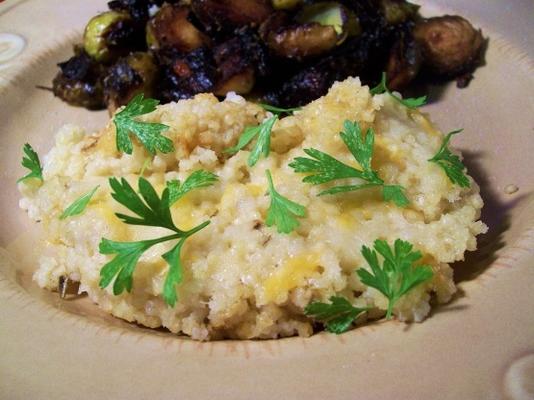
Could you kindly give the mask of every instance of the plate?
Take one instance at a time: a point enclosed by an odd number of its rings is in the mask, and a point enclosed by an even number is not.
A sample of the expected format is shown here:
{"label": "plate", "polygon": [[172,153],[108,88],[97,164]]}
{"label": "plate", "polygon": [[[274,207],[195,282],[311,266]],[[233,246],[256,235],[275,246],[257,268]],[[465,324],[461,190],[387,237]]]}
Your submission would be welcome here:
{"label": "plate", "polygon": [[69,107],[35,85],[48,86],[56,71],[55,63],[67,58],[88,18],[107,7],[103,0],[8,0],[0,3],[0,219],[0,399],[54,398],[59,399],[148,398],[213,399],[355,399],[534,399],[534,267],[534,88],[534,48],[532,44],[534,3],[528,0],[502,4],[497,1],[423,1],[423,15],[461,14],[467,17],[490,37],[485,66],[476,71],[475,78],[465,91],[451,85],[429,88],[432,102],[425,109],[445,132],[462,126],[465,132],[454,141],[463,152],[470,172],[481,186],[485,204],[482,218],[490,227],[490,231],[479,239],[479,250],[454,266],[460,291],[451,303],[437,308],[422,325],[379,321],[338,336],[324,333],[311,337],[261,341],[224,341],[200,343],[159,330],[151,330],[107,316],[85,299],[61,302],[56,295],[39,289],[30,279],[39,247],[37,228],[19,208],[15,180],[24,174],[20,165],[22,144],[29,142],[42,154],[51,147],[53,135],[63,123],[71,122],[95,131],[107,120],[107,114]]}

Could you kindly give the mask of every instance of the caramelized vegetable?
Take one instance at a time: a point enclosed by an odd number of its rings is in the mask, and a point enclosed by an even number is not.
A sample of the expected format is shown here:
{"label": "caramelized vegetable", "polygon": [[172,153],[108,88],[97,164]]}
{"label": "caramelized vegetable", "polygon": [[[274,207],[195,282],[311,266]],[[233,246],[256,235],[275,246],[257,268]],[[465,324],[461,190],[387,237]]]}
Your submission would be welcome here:
{"label": "caramelized vegetable", "polygon": [[267,19],[273,11],[269,0],[191,0],[191,6],[193,11],[200,21],[210,30],[221,30],[230,31],[234,28],[246,26],[257,26]]}
{"label": "caramelized vegetable", "polygon": [[102,67],[94,62],[83,50],[77,48],[75,56],[71,57],[68,61],[58,64],[61,70],[56,76],[53,81],[53,91],[54,95],[71,105],[75,106],[84,107],[93,110],[101,109],[105,107],[104,103],[101,76],[104,72]]}
{"label": "caramelized vegetable", "polygon": [[304,6],[295,19],[301,23],[309,23],[316,22],[324,26],[330,26],[334,28],[338,37],[338,44],[342,42],[348,36],[354,36],[362,32],[356,15],[346,7],[336,2],[320,2]]}
{"label": "caramelized vegetable", "polygon": [[415,17],[419,9],[419,6],[408,2],[404,0],[380,0],[380,8],[384,15],[386,22],[390,25],[395,25],[400,24],[406,21]]}
{"label": "caramelized vegetable", "polygon": [[427,19],[420,22],[415,26],[413,34],[416,39],[422,48],[425,65],[433,72],[438,75],[451,76],[455,76],[469,71],[475,67],[479,61],[484,42],[482,34],[480,30],[475,30],[473,26],[466,20],[459,16],[444,16]]}
{"label": "caramelized vegetable", "polygon": [[404,34],[396,43],[393,47],[390,54],[386,69],[388,86],[392,90],[398,91],[407,87],[412,80],[417,76],[421,67],[422,59],[421,49],[419,45],[410,34]]}
{"label": "caramelized vegetable", "polygon": [[113,59],[116,55],[113,50],[121,47],[129,41],[134,41],[135,31],[130,16],[126,13],[114,11],[108,11],[92,18],[87,25],[84,32],[84,48],[87,54],[99,62],[107,62]]}
{"label": "caramelized vegetable", "polygon": [[217,72],[211,51],[207,48],[201,47],[185,55],[178,53],[165,54],[163,58],[165,63],[162,69],[162,77],[157,90],[159,97],[166,102],[189,98],[198,93],[208,92],[212,92],[216,84]]}
{"label": "caramelized vegetable", "polygon": [[155,49],[168,46],[183,52],[189,52],[195,49],[208,44],[210,41],[208,37],[194,26],[188,19],[190,11],[187,7],[168,4],[164,4],[154,17],[150,20],[147,26],[147,42],[150,48]]}
{"label": "caramelized vegetable", "polygon": [[111,115],[118,107],[128,103],[136,94],[143,93],[148,97],[152,97],[157,72],[157,68],[152,57],[147,53],[140,53],[133,53],[126,57],[121,59],[111,67],[104,81],[104,98]]}
{"label": "caramelized vegetable", "polygon": [[256,80],[256,75],[264,75],[266,72],[266,52],[260,43],[259,38],[249,31],[245,31],[240,32],[233,38],[224,42],[216,47],[213,52],[215,61],[218,69],[218,81],[213,93],[223,96],[229,91],[233,91],[239,94],[245,94],[251,92]]}
{"label": "caramelized vegetable", "polygon": [[267,38],[267,45],[279,55],[288,58],[302,59],[306,57],[319,55],[328,51],[335,47],[339,38],[333,26],[324,26],[316,22],[284,28],[276,32],[270,33]]}
{"label": "caramelized vegetable", "polygon": [[284,10],[291,9],[295,8],[302,3],[303,0],[272,0],[272,4],[274,9],[279,10]]}

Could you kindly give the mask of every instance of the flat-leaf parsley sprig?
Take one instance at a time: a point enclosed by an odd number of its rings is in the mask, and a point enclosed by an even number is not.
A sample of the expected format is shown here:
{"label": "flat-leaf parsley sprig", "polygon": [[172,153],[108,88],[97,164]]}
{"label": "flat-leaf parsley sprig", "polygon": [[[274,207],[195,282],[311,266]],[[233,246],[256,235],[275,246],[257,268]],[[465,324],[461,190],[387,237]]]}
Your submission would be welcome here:
{"label": "flat-leaf parsley sprig", "polygon": [[357,317],[368,310],[370,308],[364,308],[354,307],[345,297],[333,296],[330,299],[330,303],[314,302],[308,305],[304,310],[305,315],[309,316],[322,323],[327,331],[333,333],[340,334],[348,330]]}
{"label": "flat-leaf parsley sprig", "polygon": [[110,185],[113,190],[112,197],[135,214],[135,216],[116,213],[117,217],[126,223],[131,225],[152,226],[165,228],[173,232],[169,235],[153,239],[133,242],[120,242],[102,238],[99,247],[100,254],[115,254],[114,258],[102,267],[100,274],[100,287],[105,288],[115,279],[113,286],[113,292],[116,296],[125,290],[129,292],[132,288],[133,276],[136,266],[143,253],[156,244],[178,239],[177,244],[169,251],[162,256],[169,265],[169,269],[166,276],[162,295],[166,303],[171,307],[176,304],[177,298],[175,286],[183,280],[183,267],[180,259],[181,249],[188,238],[208,225],[210,221],[206,221],[187,231],[180,230],[174,223],[170,211],[170,190],[166,186],[160,198],[149,181],[140,176],[138,183],[140,195],[136,193],[125,179],[109,178]]}
{"label": "flat-leaf parsley sprig", "polygon": [[17,183],[24,181],[31,178],[35,178],[43,181],[42,168],[39,158],[38,154],[34,150],[30,144],[26,143],[23,147],[24,156],[22,160],[22,166],[26,168],[30,171],[28,174],[17,180]]}
{"label": "flat-leaf parsley sprig", "polygon": [[59,219],[66,219],[66,218],[81,214],[83,212],[98,189],[99,185],[94,188],[94,189],[75,200],[72,204],[67,207],[61,215]]}
{"label": "flat-leaf parsley sprig", "polygon": [[295,158],[289,165],[295,172],[311,174],[303,178],[304,182],[316,185],[340,179],[357,178],[365,182],[352,185],[335,186],[327,190],[322,191],[319,195],[331,195],[343,192],[353,191],[373,187],[382,187],[382,191],[384,200],[393,202],[397,205],[403,207],[410,203],[404,193],[404,188],[399,185],[387,185],[378,175],[377,171],[373,170],[371,164],[374,145],[374,132],[372,128],[368,129],[364,139],[359,123],[346,120],[344,124],[344,131],[340,133],[342,140],[363,169],[360,170],[345,164],[328,154],[313,148],[303,150],[311,158],[301,157]]}
{"label": "flat-leaf parsley sprig", "polygon": [[171,206],[175,203],[187,193],[194,189],[206,187],[213,185],[218,180],[218,176],[211,172],[203,170],[197,170],[190,175],[183,183],[178,180],[172,180],[167,182],[167,187],[169,190],[169,203]]}
{"label": "flat-leaf parsley sprig", "polygon": [[387,93],[397,101],[407,107],[411,109],[415,109],[426,104],[427,96],[424,96],[416,98],[406,98],[404,99],[396,95],[389,90],[387,86],[386,79],[386,73],[383,71],[381,81],[376,87],[372,88],[370,92],[374,95],[378,94]]}
{"label": "flat-leaf parsley sprig", "polygon": [[434,157],[428,160],[430,162],[434,162],[442,168],[452,183],[464,188],[470,188],[470,183],[469,178],[465,175],[464,171],[466,168],[458,156],[452,153],[448,147],[449,142],[452,136],[463,131],[463,129],[459,129],[451,132],[446,135],[440,148]]}
{"label": "flat-leaf parsley sprig", "polygon": [[[387,320],[391,318],[393,308],[398,300],[404,295],[422,283],[432,278],[433,274],[432,268],[427,265],[416,265],[414,264],[422,258],[422,254],[418,251],[413,251],[413,244],[397,238],[392,249],[385,240],[376,240],[374,243],[374,251],[363,245],[361,252],[370,267],[371,271],[361,268],[356,271],[362,283],[376,289],[384,295],[388,300],[388,306],[386,316]],[[383,264],[380,266],[377,253],[383,257]]]}
{"label": "flat-leaf parsley sprig", "polygon": [[300,225],[296,217],[303,217],[306,215],[306,211],[305,207],[288,199],[277,192],[274,186],[271,174],[269,170],[266,170],[266,172],[269,188],[269,194],[271,198],[270,206],[267,213],[266,224],[268,227],[276,225],[278,233],[283,233],[288,234]]}
{"label": "flat-leaf parsley sprig", "polygon": [[299,108],[294,108],[286,109],[273,106],[266,104],[260,104],[261,107],[274,114],[274,115],[266,119],[257,126],[249,126],[245,128],[238,140],[238,143],[234,146],[225,150],[225,153],[234,154],[246,147],[254,138],[258,138],[252,149],[248,159],[248,165],[251,167],[257,163],[262,154],[267,158],[270,152],[271,134],[273,126],[282,114],[291,114],[295,111],[299,111]]}
{"label": "flat-leaf parsley sprig", "polygon": [[147,98],[145,100],[143,94],[138,94],[127,104],[125,108],[116,114],[113,119],[114,124],[116,128],[116,145],[118,150],[132,155],[133,148],[130,133],[135,135],[143,145],[151,154],[155,154],[157,150],[163,153],[169,153],[175,150],[172,140],[160,134],[169,128],[168,126],[160,123],[144,122],[134,119],[137,117],[154,111],[159,103],[158,100]]}

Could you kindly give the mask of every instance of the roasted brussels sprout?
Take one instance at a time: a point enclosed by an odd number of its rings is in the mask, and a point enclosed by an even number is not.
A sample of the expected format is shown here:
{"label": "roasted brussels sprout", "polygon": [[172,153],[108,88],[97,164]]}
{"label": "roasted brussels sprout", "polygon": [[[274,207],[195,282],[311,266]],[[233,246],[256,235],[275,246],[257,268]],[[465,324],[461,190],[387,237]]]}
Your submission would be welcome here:
{"label": "roasted brussels sprout", "polygon": [[117,63],[110,67],[103,81],[104,93],[104,100],[111,115],[118,107],[126,104],[136,95],[140,93],[144,93],[146,97],[153,97],[155,81],[157,74],[157,68],[151,55],[143,52],[137,52],[119,60]]}
{"label": "roasted brussels sprout", "polygon": [[273,11],[269,0],[191,0],[191,6],[193,11],[200,21],[205,25],[208,30],[216,30],[231,31],[235,28],[247,26],[257,26],[267,19]]}
{"label": "roasted brussels sprout", "polygon": [[130,21],[130,16],[126,13],[114,11],[108,11],[91,18],[85,29],[83,36],[83,45],[86,52],[97,61],[102,62],[110,61],[112,52],[107,38],[110,33],[119,28]]}
{"label": "roasted brussels sprout", "polygon": [[160,58],[163,62],[162,71],[162,78],[159,83],[157,91],[162,100],[166,102],[189,98],[198,93],[209,92],[213,91],[216,83],[217,73],[212,53],[208,48],[201,47],[185,55],[180,53],[168,54],[160,54]]}
{"label": "roasted brussels sprout", "polygon": [[332,54],[321,59],[315,64],[301,70],[291,77],[278,84],[266,94],[263,99],[266,103],[284,107],[292,107],[304,105],[317,98],[324,95],[335,81],[339,81],[351,76],[360,76],[364,82],[369,82],[367,66],[376,63],[381,57],[378,44],[385,39],[374,34],[364,34],[345,43]]}
{"label": "roasted brussels sprout", "polygon": [[304,6],[296,17],[297,22],[305,24],[316,22],[324,26],[330,26],[334,28],[338,37],[338,44],[345,40],[347,36],[354,36],[362,32],[356,15],[346,7],[339,3],[335,2],[320,2]]}
{"label": "roasted brussels sprout", "polygon": [[388,61],[386,69],[388,86],[390,89],[398,91],[407,87],[412,80],[416,77],[420,70],[422,61],[422,56],[420,46],[410,33],[406,33],[398,40],[392,48]]}
{"label": "roasted brussels sprout", "polygon": [[475,68],[480,61],[481,54],[484,43],[484,39],[480,30],[476,30],[468,21],[459,16],[443,16],[423,20],[416,24],[413,33],[415,38],[421,46],[423,54],[425,66],[437,75],[451,77],[467,72]]}
{"label": "roasted brussels sprout", "polygon": [[266,51],[260,43],[259,39],[256,35],[249,31],[245,30],[240,32],[234,37],[216,46],[213,51],[215,61],[217,65],[218,78],[217,84],[214,90],[215,94],[222,96],[231,91],[241,94],[249,93],[252,89],[255,83],[257,75],[265,75],[267,71]]}
{"label": "roasted brussels sprout", "polygon": [[53,80],[53,91],[54,95],[71,105],[75,106],[84,107],[93,110],[105,108],[103,94],[101,77],[104,72],[104,68],[95,62],[82,49],[76,49],[76,55],[65,62],[58,64],[60,71]]}
{"label": "roasted brussels sprout", "polygon": [[156,14],[149,22],[147,26],[147,42],[150,48],[154,49],[162,47],[172,47],[183,52],[189,52],[199,47],[209,45],[210,39],[193,25],[188,19],[190,12],[188,7],[164,4]]}
{"label": "roasted brussels sprout", "polygon": [[400,24],[408,20],[412,19],[416,16],[419,9],[419,6],[408,2],[404,0],[380,0],[380,8],[384,15],[386,22],[390,25],[395,25]]}
{"label": "roasted brussels sprout", "polygon": [[295,8],[303,2],[303,0],[272,0],[272,5],[275,10],[284,10],[291,9]]}

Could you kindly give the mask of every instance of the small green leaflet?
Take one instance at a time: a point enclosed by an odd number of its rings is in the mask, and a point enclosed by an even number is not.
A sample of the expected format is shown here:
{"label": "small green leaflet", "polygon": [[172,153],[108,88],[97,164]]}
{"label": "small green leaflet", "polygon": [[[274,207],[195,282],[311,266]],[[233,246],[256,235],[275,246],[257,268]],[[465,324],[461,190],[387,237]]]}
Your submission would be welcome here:
{"label": "small green leaflet", "polygon": [[314,302],[307,306],[304,311],[305,315],[309,316],[322,323],[323,323],[327,331],[333,333],[340,334],[348,330],[357,317],[364,312],[368,310],[368,308],[358,308],[353,306],[345,297],[333,296],[330,299],[330,303]]}
{"label": "small green leaflet", "polygon": [[[412,251],[413,245],[398,238],[394,244],[394,249],[390,248],[387,242],[383,240],[376,240],[374,243],[374,251],[363,245],[361,252],[371,269],[371,271],[360,267],[356,272],[362,283],[378,290],[388,299],[388,305],[386,318],[391,319],[393,308],[398,300],[408,292],[420,284],[432,278],[433,274],[432,268],[427,265],[419,265],[415,266],[414,263],[422,258],[420,251]],[[381,255],[384,260],[381,268],[378,260],[377,253]]]}
{"label": "small green leaflet", "polygon": [[458,156],[452,153],[448,147],[449,142],[452,136],[463,131],[463,129],[459,129],[451,132],[445,137],[441,146],[436,155],[427,161],[433,162],[440,166],[445,172],[452,183],[464,188],[470,188],[470,183],[469,178],[464,173],[465,167]]}
{"label": "small green leaflet", "polygon": [[384,71],[382,74],[381,82],[375,87],[370,90],[371,94],[374,95],[385,93],[387,93],[397,101],[411,109],[415,109],[426,104],[427,96],[424,96],[416,98],[409,98],[403,99],[394,94],[387,88],[386,79],[386,74]]}
{"label": "small green leaflet", "polygon": [[175,203],[187,193],[194,189],[198,188],[207,187],[212,185],[218,180],[218,176],[210,172],[203,170],[198,170],[194,172],[182,183],[178,180],[172,180],[166,183],[169,190],[169,202],[171,206]]}
{"label": "small green leaflet", "polygon": [[226,149],[225,152],[230,154],[234,154],[246,147],[253,139],[257,137],[257,141],[253,147],[248,159],[248,165],[251,167],[257,163],[262,154],[266,157],[268,157],[270,150],[270,142],[272,129],[281,114],[291,114],[296,111],[300,110],[300,108],[290,108],[286,109],[269,105],[270,104],[258,104],[264,109],[274,114],[273,116],[266,119],[257,126],[252,126],[246,127],[238,140],[236,146]]}
{"label": "small green leaflet", "polygon": [[410,203],[404,193],[404,187],[397,185],[386,185],[371,165],[374,143],[374,132],[372,128],[368,129],[364,139],[359,123],[346,120],[344,124],[344,131],[340,133],[343,141],[363,170],[360,170],[347,165],[328,154],[312,148],[303,150],[311,158],[301,157],[296,158],[288,165],[298,173],[306,173],[311,174],[304,178],[303,182],[316,185],[340,179],[356,178],[364,182],[353,185],[335,186],[322,192],[318,195],[328,195],[374,187],[382,187],[384,201],[390,201],[403,208]]}
{"label": "small green leaflet", "polygon": [[224,151],[228,153],[234,154],[241,150],[257,136],[257,140],[253,147],[248,159],[248,165],[251,167],[256,164],[262,154],[266,157],[268,157],[270,150],[270,141],[272,128],[278,119],[278,115],[275,115],[266,119],[260,125],[253,127],[246,127],[243,133],[240,137],[236,146],[235,146]]}
{"label": "small green leaflet", "polygon": [[260,106],[265,110],[277,115],[284,114],[292,114],[297,111],[301,111],[301,107],[291,108],[282,108],[263,103],[259,103]]}
{"label": "small green leaflet", "polygon": [[283,233],[288,234],[300,225],[296,217],[303,217],[306,215],[306,211],[305,207],[284,197],[275,190],[270,171],[266,170],[269,187],[269,194],[271,199],[271,203],[267,213],[266,224],[268,227],[276,225],[278,233]]}
{"label": "small green leaflet", "polygon": [[[113,292],[116,296],[124,291],[131,291],[133,282],[133,274],[140,258],[145,251],[157,244],[179,239],[176,245],[169,251],[162,256],[169,265],[162,294],[165,301],[172,308],[177,302],[176,285],[182,282],[183,274],[183,266],[180,259],[182,248],[187,238],[209,225],[210,221],[206,221],[188,231],[179,230],[174,223],[170,212],[170,189],[166,186],[160,198],[148,180],[140,176],[138,183],[139,195],[125,179],[110,178],[109,182],[112,189],[112,197],[136,215],[134,216],[116,213],[117,217],[127,224],[159,227],[168,229],[174,233],[169,235],[153,239],[133,242],[117,242],[102,237],[99,248],[101,254],[109,255],[114,254],[114,258],[103,266],[100,272],[101,278],[99,284],[101,288],[107,287],[114,279]],[[207,183],[196,187],[205,187]],[[190,191],[194,188],[190,186]]]}
{"label": "small green leaflet", "polygon": [[138,121],[134,118],[154,111],[159,103],[158,100],[147,98],[145,100],[143,94],[139,94],[130,101],[126,107],[114,116],[113,121],[116,128],[116,141],[117,149],[128,154],[132,154],[133,148],[130,133],[134,134],[144,146],[151,154],[155,154],[157,150],[163,153],[168,153],[174,151],[174,146],[172,140],[160,134],[169,128],[168,126],[163,124]]}
{"label": "small green leaflet", "polygon": [[37,178],[43,182],[42,169],[38,155],[33,149],[30,144],[26,143],[23,147],[24,156],[21,165],[31,171],[23,177],[17,180],[17,184],[18,183],[31,178]]}
{"label": "small green leaflet", "polygon": [[60,217],[61,220],[65,219],[69,217],[81,214],[85,209],[89,203],[94,194],[98,190],[99,186],[96,186],[93,190],[80,197],[76,200],[64,210]]}

